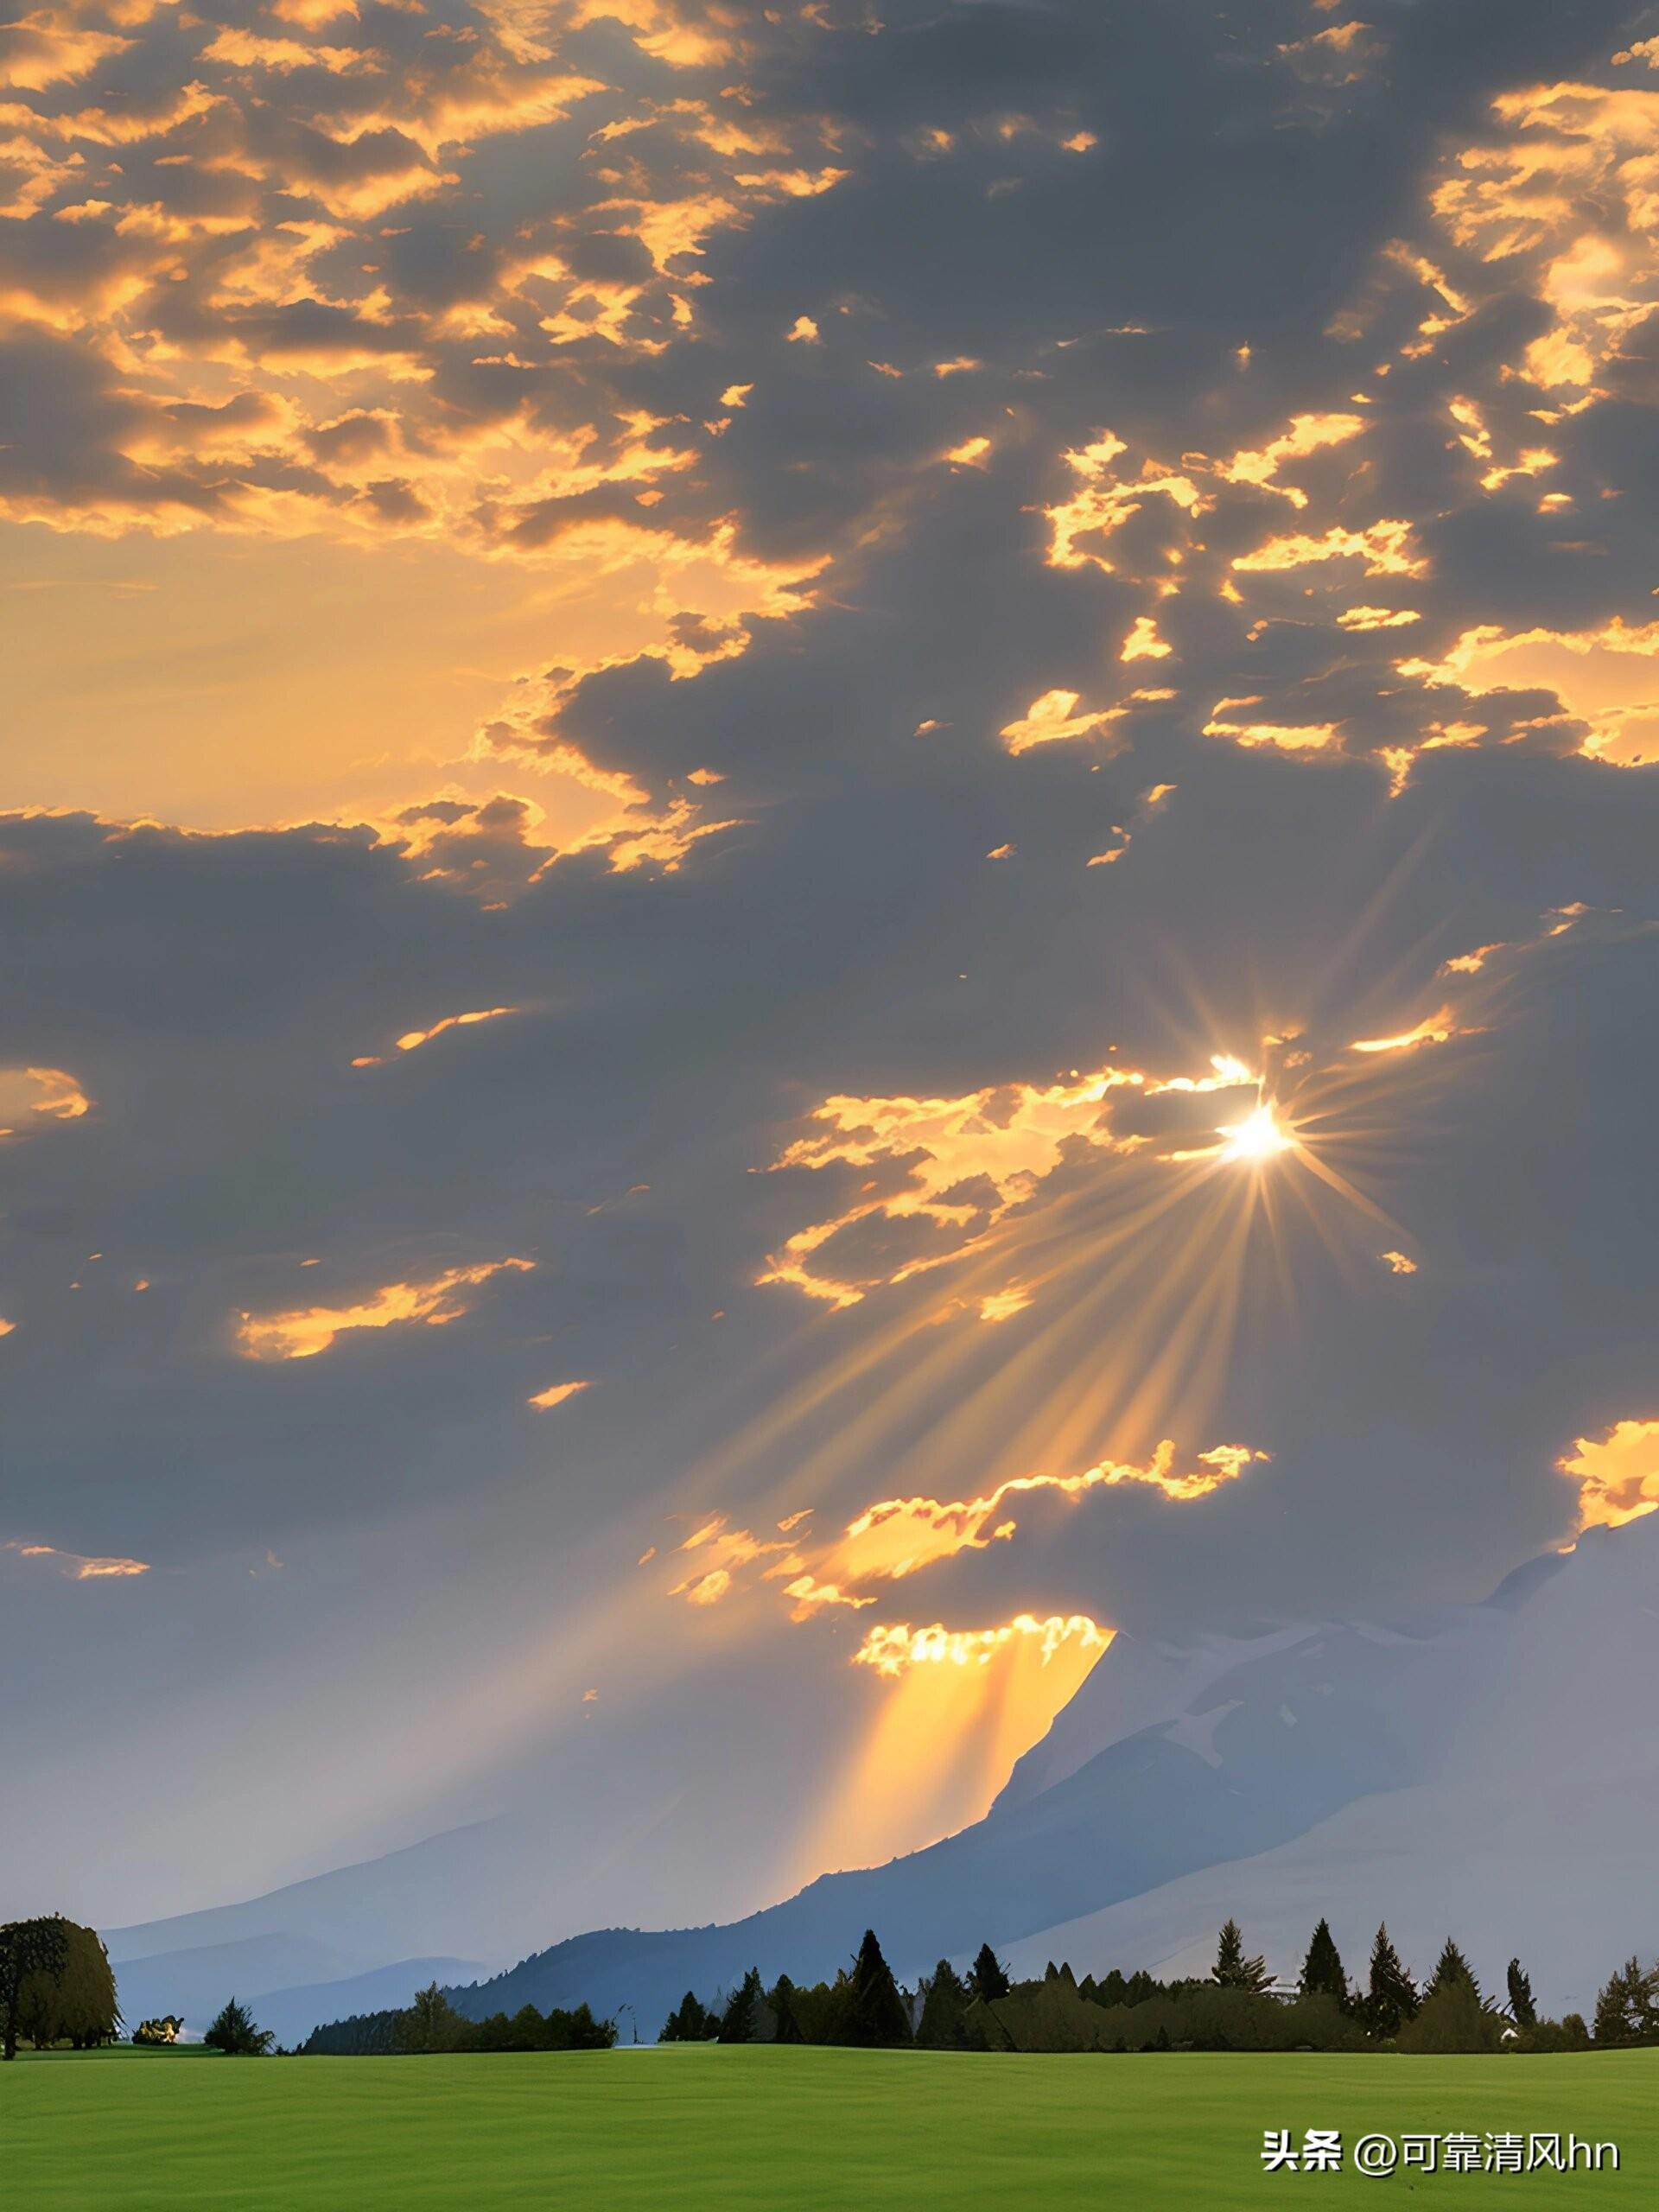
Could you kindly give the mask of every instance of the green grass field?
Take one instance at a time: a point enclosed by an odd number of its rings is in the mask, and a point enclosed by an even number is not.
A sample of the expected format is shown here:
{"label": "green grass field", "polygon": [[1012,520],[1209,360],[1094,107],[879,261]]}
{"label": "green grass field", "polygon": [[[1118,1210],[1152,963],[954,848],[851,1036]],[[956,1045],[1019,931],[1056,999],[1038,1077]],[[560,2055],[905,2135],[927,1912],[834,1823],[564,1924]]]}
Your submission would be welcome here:
{"label": "green grass field", "polygon": [[1363,2131],[1567,2131],[1620,2145],[1622,2171],[1560,2175],[1403,2174],[1379,2186],[1429,2202],[1593,2203],[1617,2193],[1629,2204],[1659,2205],[1659,2051],[1499,2058],[1170,2054],[1133,2056],[1001,2056],[705,2046],[585,2054],[240,2062],[126,2050],[25,2061],[0,2070],[0,2202],[9,2212],[124,2212],[124,2208],[247,2208],[247,2212],[353,2212],[439,2205],[480,2212],[502,2208],[741,2209],[961,2208],[961,2212],[1026,2212],[1028,2207],[1236,2208],[1287,2197],[1321,2206],[1374,2200],[1379,2183],[1355,2174],[1264,2174],[1260,2156],[1263,2128],[1340,2127],[1348,2144]]}

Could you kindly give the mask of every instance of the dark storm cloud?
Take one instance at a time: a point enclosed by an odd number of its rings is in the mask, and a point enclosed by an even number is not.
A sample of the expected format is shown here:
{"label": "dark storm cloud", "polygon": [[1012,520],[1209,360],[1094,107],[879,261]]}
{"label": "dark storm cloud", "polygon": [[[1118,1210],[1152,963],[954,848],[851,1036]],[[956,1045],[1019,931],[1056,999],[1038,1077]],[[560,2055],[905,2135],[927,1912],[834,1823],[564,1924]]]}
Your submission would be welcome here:
{"label": "dark storm cloud", "polygon": [[[1377,1057],[1367,1167],[1388,1223],[1340,1209],[1286,1231],[1289,1299],[1262,1243],[1202,1421],[1171,1417],[1182,1465],[1223,1441],[1272,1452],[1203,1498],[1131,1486],[1032,1509],[1015,1538],[932,1567],[868,1618],[981,1626],[1036,1601],[1146,1629],[1482,1588],[1573,1523],[1560,1453],[1648,1403],[1655,1310],[1649,1172],[1659,773],[1586,757],[1595,705],[1523,673],[1492,696],[1455,683],[1446,658],[1477,625],[1580,632],[1649,620],[1654,551],[1640,322],[1577,385],[1527,381],[1516,365],[1561,325],[1543,283],[1578,222],[1489,267],[1432,206],[1459,145],[1514,143],[1491,99],[1556,73],[1610,84],[1628,10],[1380,8],[1370,37],[1315,47],[1327,16],[1285,3],[1233,24],[1214,10],[899,8],[881,29],[680,16],[725,51],[677,67],[616,25],[372,9],[308,31],[269,11],[137,24],[98,66],[32,93],[39,213],[14,239],[25,430],[3,457],[8,493],[53,526],[186,510],[257,529],[289,499],[318,527],[422,531],[518,556],[624,527],[819,569],[803,609],[725,626],[667,582],[683,653],[564,671],[493,743],[503,789],[492,803],[419,792],[382,832],[317,825],[210,838],[69,817],[12,817],[0,839],[0,1029],[6,1066],[66,1071],[92,1106],[0,1144],[7,1538],[151,1567],[108,1589],[0,1560],[26,1626],[89,1604],[121,1648],[173,1655],[252,1572],[271,1652],[359,1603],[364,1634],[467,1560],[479,1585],[535,1555],[563,1602],[584,1540],[677,1542],[662,1514],[812,1507],[825,1530],[889,1495],[960,1499],[1134,1329],[1146,1275],[1098,1300],[1085,1265],[989,1324],[947,1267],[892,1279],[995,1220],[1017,1252],[1068,1224],[1103,1236],[1118,1172],[1154,1178],[1237,1106],[1207,1090],[1091,1101],[1018,1187],[967,1141],[938,1194],[969,1220],[880,1210],[925,1173],[932,1140],[896,1112],[891,1145],[779,1166],[825,1103],[963,1102],[998,1130],[1025,1094],[1113,1066],[1192,1082],[1294,1024],[1323,1069],[1421,1023],[1466,985],[1443,963],[1497,945],[1440,1042]],[[633,796],[590,850],[534,841],[535,765],[569,751]],[[861,1397],[808,1397],[830,1364],[912,1343],[917,1384],[849,1465],[834,1457]],[[863,1294],[834,1314],[767,1268],[817,1223],[840,1223],[811,1262]],[[241,1319],[322,1313],[341,1325],[309,1357],[249,1359]],[[1023,1382],[942,1471],[927,1457],[982,1382],[1024,1360]],[[1159,1442],[1109,1407],[1049,1475]],[[1252,469],[1298,416],[1363,423]],[[1015,748],[1057,693],[1079,734]],[[296,67],[220,32],[339,49]],[[510,480],[493,436],[511,419],[537,480]],[[770,1444],[735,1445],[792,1395],[800,1417]],[[526,1401],[575,1379],[591,1387],[545,1414]],[[1169,652],[1121,658],[1143,621]]]}

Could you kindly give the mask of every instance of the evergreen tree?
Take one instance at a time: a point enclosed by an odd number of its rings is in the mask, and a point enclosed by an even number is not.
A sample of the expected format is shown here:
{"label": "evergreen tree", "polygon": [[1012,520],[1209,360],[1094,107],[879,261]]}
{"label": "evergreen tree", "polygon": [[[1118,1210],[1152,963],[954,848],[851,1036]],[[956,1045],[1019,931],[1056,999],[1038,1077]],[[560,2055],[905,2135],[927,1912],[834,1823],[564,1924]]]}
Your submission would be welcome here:
{"label": "evergreen tree", "polygon": [[982,1944],[968,1978],[968,1988],[972,1996],[982,1999],[990,2000],[1005,1997],[1009,1993],[1010,1983],[1007,1970],[988,1942]]}
{"label": "evergreen tree", "polygon": [[688,1989],[676,2012],[671,2014],[659,2037],[659,2041],[702,2041],[708,2033],[708,2015],[693,1991]]}
{"label": "evergreen tree", "polygon": [[781,2044],[801,2044],[804,2040],[803,2031],[794,2008],[794,1987],[787,1974],[781,1975],[766,1999],[775,2019],[774,2040]]}
{"label": "evergreen tree", "polygon": [[1262,1956],[1246,1957],[1238,1923],[1230,1916],[1220,1931],[1212,1980],[1221,1986],[1243,1988],[1257,1994],[1268,1986],[1272,1980]]}
{"label": "evergreen tree", "polygon": [[206,2046],[228,2056],[267,2056],[275,2040],[273,2031],[258,2030],[249,2012],[232,1997],[209,2026],[203,2037]]}
{"label": "evergreen tree", "polygon": [[1479,1998],[1479,1985],[1468,1961],[1452,1939],[1448,1937],[1438,1960],[1425,1995],[1425,2001],[1439,1994],[1450,1980],[1465,1980]]}
{"label": "evergreen tree", "polygon": [[757,2006],[761,1993],[758,1969],[751,1968],[732,1996],[721,2023],[718,2039],[722,2044],[753,2042],[757,2024]]}
{"label": "evergreen tree", "polygon": [[1366,2024],[1372,2035],[1390,2039],[1397,2037],[1403,2026],[1416,2017],[1421,2001],[1415,1984],[1400,1958],[1383,1923],[1379,1925],[1371,1954],[1368,1991],[1365,2005]]}
{"label": "evergreen tree", "polygon": [[971,1993],[948,1960],[940,1960],[931,1979],[923,1985],[924,2003],[915,2039],[919,2046],[934,2049],[950,2049],[964,2047],[964,2018]]}
{"label": "evergreen tree", "polygon": [[866,1929],[852,1974],[852,2040],[864,2045],[879,2046],[907,2044],[912,2040],[909,2013],[873,1930]]}
{"label": "evergreen tree", "polygon": [[1427,1995],[1416,2018],[1402,2029],[1398,2040],[1401,2050],[1419,2054],[1469,2053],[1497,2050],[1501,2045],[1503,2029],[1501,2015],[1482,2003],[1471,1975],[1452,1974]]}
{"label": "evergreen tree", "polygon": [[1304,1996],[1327,1995],[1345,2006],[1349,1999],[1347,1976],[1327,1922],[1323,1916],[1314,1929],[1299,1979],[1299,1991]]}
{"label": "evergreen tree", "polygon": [[1507,1972],[1507,1982],[1510,2015],[1518,2028],[1524,2031],[1536,2025],[1537,2015],[1529,1979],[1516,1957],[1510,1961]]}
{"label": "evergreen tree", "polygon": [[1637,1957],[1632,1956],[1604,1986],[1598,1996],[1593,2024],[1594,2041],[1599,2044],[1630,2044],[1659,2037],[1659,1966],[1644,1969]]}

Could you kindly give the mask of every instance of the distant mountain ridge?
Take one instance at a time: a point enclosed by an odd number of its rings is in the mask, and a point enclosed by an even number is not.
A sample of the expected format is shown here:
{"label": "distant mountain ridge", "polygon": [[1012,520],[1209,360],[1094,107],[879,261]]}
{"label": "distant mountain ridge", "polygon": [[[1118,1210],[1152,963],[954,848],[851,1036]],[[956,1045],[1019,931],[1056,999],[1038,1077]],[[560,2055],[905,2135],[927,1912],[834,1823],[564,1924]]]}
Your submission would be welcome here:
{"label": "distant mountain ridge", "polygon": [[[787,1900],[731,1923],[676,1929],[606,1929],[573,1936],[451,1993],[467,2014],[587,2001],[648,2038],[688,1986],[706,1999],[749,1968],[810,1980],[848,1961],[865,1926],[876,1927],[894,1969],[906,1980],[990,1941],[1021,1965],[1068,1955],[1078,1970],[1203,1964],[1220,1920],[1235,1913],[1279,1967],[1294,1967],[1312,1919],[1326,1911],[1351,1954],[1363,1951],[1379,1917],[1425,1957],[1452,1926],[1495,1974],[1514,1949],[1531,1950],[1554,2009],[1586,2004],[1598,1978],[1633,1948],[1659,1948],[1659,1909],[1644,1873],[1659,1821],[1659,1733],[1647,1688],[1659,1662],[1659,1522],[1644,1519],[1524,1565],[1484,1604],[1378,1621],[1310,1624],[1174,1647],[1118,1637],[1044,1739],[1020,1760],[988,1815],[957,1834],[880,1867],[823,1876]],[[240,1907],[117,1934],[118,1965],[143,1936],[156,1988],[169,1969],[156,1938],[181,1925],[196,1936],[262,1933],[360,1948],[342,1976],[287,1973],[288,1994],[326,2019],[370,2008],[365,1989],[394,1990],[402,1969],[443,1955],[420,1930],[452,1924],[457,1899],[494,1875],[503,1928],[535,1913],[537,1876],[524,1834],[499,1821]],[[402,1936],[394,1957],[362,1959],[361,1949]]]}

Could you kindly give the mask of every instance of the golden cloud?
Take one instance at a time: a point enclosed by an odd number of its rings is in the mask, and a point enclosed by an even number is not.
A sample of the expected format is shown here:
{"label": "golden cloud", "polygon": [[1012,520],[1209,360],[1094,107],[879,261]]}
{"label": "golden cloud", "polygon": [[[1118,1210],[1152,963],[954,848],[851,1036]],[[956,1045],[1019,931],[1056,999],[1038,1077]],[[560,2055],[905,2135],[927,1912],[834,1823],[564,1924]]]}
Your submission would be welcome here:
{"label": "golden cloud", "polygon": [[1573,1452],[1557,1462],[1560,1471],[1580,1485],[1580,1527],[1618,1527],[1659,1509],[1659,1419],[1627,1419],[1616,1422],[1599,1438],[1578,1438]]}
{"label": "golden cloud", "polygon": [[258,1361],[290,1361],[318,1356],[330,1349],[340,1336],[354,1331],[383,1329],[412,1324],[445,1325],[472,1310],[467,1293],[504,1272],[529,1272],[537,1263],[526,1259],[511,1257],[446,1270],[435,1277],[386,1284],[354,1305],[337,1307],[317,1306],[256,1316],[245,1311],[240,1314],[236,1337],[244,1357]]}

